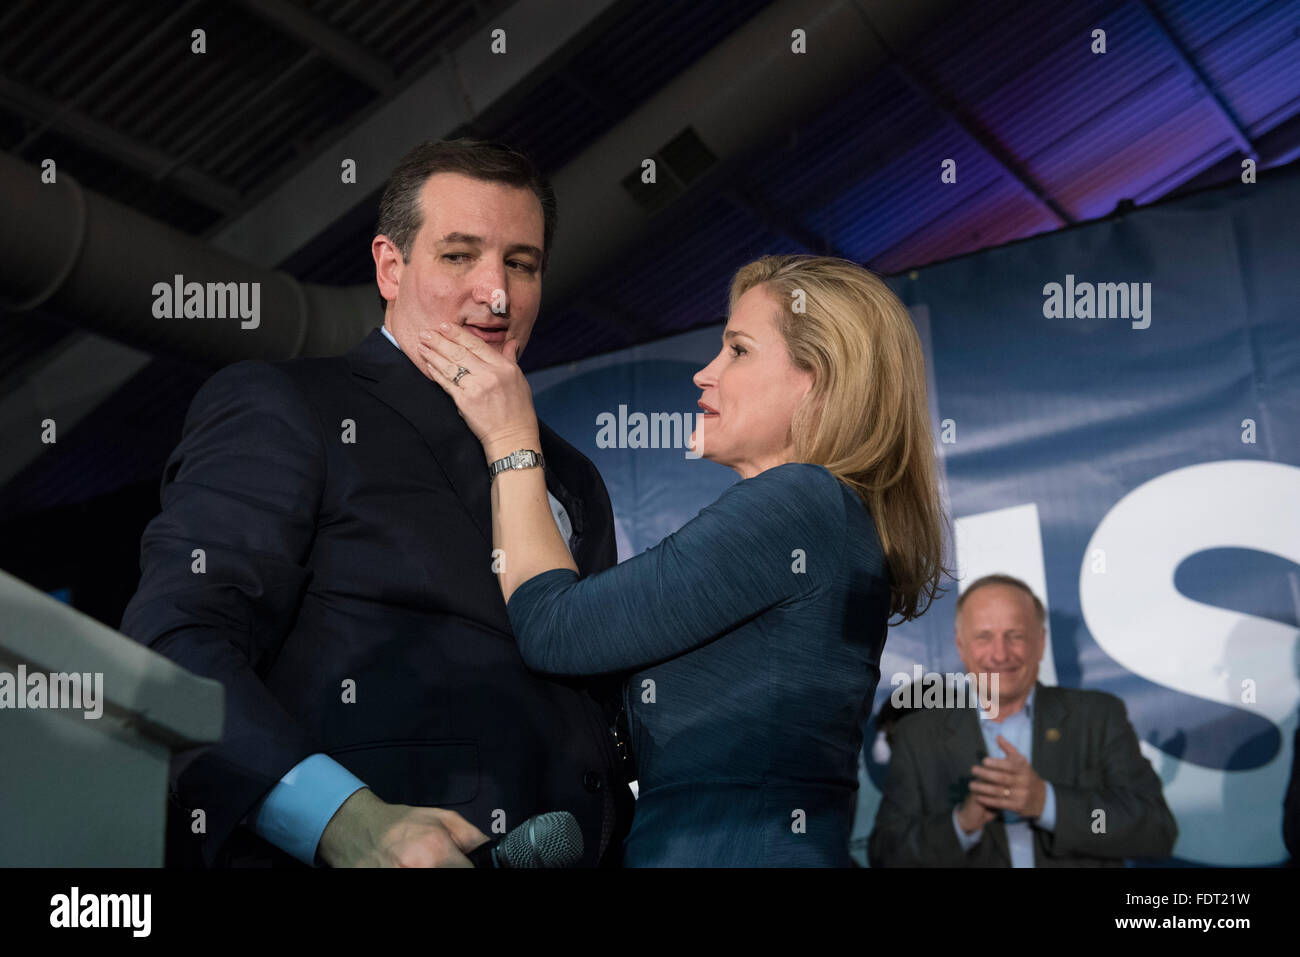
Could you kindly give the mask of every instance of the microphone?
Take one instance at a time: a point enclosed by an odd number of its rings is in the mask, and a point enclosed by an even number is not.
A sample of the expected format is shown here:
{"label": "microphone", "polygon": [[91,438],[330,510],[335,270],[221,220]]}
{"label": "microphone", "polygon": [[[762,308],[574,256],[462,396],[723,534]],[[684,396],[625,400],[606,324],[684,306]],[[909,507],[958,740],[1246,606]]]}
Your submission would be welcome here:
{"label": "microphone", "polygon": [[573,815],[566,811],[551,811],[531,817],[496,841],[484,843],[466,855],[475,867],[520,869],[569,867],[580,860],[585,849],[581,829]]}

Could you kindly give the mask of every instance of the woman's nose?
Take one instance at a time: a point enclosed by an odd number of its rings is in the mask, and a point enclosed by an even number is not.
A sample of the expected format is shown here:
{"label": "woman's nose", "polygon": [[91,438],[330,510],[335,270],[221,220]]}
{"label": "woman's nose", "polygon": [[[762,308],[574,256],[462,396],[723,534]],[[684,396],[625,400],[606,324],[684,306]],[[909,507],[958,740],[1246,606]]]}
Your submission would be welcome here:
{"label": "woman's nose", "polygon": [[693,383],[699,388],[704,389],[715,380],[712,370],[714,363],[711,363],[700,370],[693,376]]}

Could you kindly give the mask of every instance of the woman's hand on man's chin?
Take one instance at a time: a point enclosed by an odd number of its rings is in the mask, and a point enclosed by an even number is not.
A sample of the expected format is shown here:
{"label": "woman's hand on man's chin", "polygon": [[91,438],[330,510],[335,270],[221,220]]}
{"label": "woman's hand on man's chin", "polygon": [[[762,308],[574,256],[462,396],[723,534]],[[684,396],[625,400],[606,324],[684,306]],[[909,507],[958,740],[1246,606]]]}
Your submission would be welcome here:
{"label": "woman's hand on man's chin", "polygon": [[[421,371],[451,396],[461,416],[482,444],[489,463],[519,449],[539,450],[539,430],[528,383],[516,361],[517,340],[508,340],[500,353],[461,327],[446,324],[434,333],[420,333]],[[456,383],[455,378],[460,368],[468,370]]]}

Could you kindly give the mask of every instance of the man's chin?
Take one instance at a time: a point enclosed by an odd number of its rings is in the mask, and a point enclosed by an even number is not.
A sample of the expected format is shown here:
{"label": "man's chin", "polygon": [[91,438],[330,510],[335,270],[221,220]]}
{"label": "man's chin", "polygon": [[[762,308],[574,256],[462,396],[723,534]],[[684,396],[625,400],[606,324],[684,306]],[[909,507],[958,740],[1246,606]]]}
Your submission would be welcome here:
{"label": "man's chin", "polygon": [[1026,697],[1032,686],[1019,681],[1015,685],[1002,677],[999,681],[998,697],[1001,704],[1022,700]]}

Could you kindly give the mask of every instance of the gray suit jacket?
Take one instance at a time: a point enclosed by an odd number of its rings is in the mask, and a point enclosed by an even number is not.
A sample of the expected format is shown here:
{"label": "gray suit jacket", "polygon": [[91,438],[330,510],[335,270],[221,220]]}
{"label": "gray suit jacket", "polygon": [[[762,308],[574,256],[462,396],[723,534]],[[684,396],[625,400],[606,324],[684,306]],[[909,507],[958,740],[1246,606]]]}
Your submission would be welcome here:
{"label": "gray suit jacket", "polygon": [[[1169,856],[1177,834],[1176,823],[1163,797],[1160,780],[1138,746],[1138,741],[1120,698],[1101,692],[1039,685],[1035,693],[1032,764],[1039,776],[1052,784],[1056,797],[1056,823],[1052,833],[1034,827],[1035,867],[1122,866],[1125,858]],[[888,779],[867,850],[872,866],[1010,867],[1011,861],[1004,822],[998,818],[986,825],[979,843],[963,854],[952,824],[952,809],[961,802],[970,779],[970,770],[986,753],[976,710],[969,708],[920,711],[901,720],[894,728]]]}

